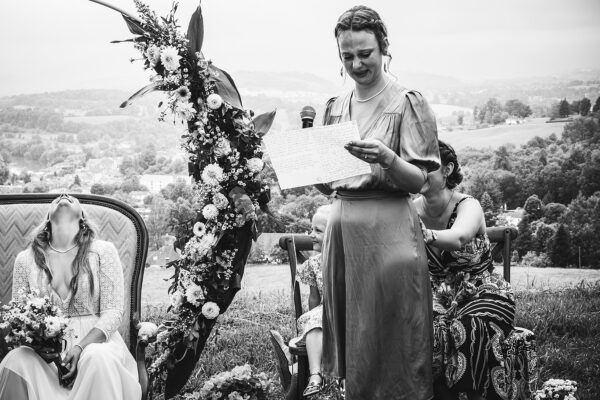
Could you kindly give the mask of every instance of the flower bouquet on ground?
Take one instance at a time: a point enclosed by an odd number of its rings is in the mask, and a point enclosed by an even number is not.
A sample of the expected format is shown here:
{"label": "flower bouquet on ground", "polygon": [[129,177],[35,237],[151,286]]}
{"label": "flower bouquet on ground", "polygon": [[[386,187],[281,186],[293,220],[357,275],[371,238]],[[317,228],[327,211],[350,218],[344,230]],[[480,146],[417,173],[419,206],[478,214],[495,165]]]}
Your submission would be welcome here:
{"label": "flower bouquet on ground", "polygon": [[175,249],[181,252],[181,258],[166,265],[174,270],[169,291],[172,297],[171,312],[174,318],[161,324],[156,344],[158,356],[149,368],[155,391],[165,388],[165,398],[173,397],[185,384],[192,372],[218,316],[227,310],[239,288],[252,241],[258,237],[256,224],[258,208],[268,213],[267,203],[270,199],[270,186],[261,179],[260,173],[264,167],[262,148],[262,136],[269,130],[275,115],[275,111],[254,117],[253,111],[243,108],[240,95],[230,75],[205,58],[201,50],[204,38],[203,19],[200,6],[193,13],[185,36],[181,34],[175,14],[177,7],[176,1],[167,17],[159,17],[146,5],[139,0],[133,0],[139,16],[130,14],[101,0],[90,0],[120,12],[134,37],[120,42],[131,42],[140,53],[143,66],[151,75],[151,83],[134,94],[120,106],[125,107],[138,97],[153,91],[166,92],[165,100],[159,103],[159,120],[169,119],[186,127],[180,146],[187,152],[189,172],[194,181],[191,201],[193,216],[184,221],[174,217]]}
{"label": "flower bouquet on ground", "polygon": [[185,400],[265,400],[271,384],[266,374],[254,372],[250,365],[246,364],[242,366],[237,366],[230,371],[222,372],[211,377],[203,386],[200,390],[182,395],[181,398]]}
{"label": "flower bouquet on ground", "polygon": [[532,400],[576,400],[575,394],[577,390],[577,382],[571,380],[551,379],[543,383],[542,388],[533,393]]}
{"label": "flower bouquet on ground", "polygon": [[60,385],[67,386],[70,384],[61,377],[69,371],[61,363],[61,355],[65,338],[69,334],[68,325],[69,319],[62,316],[61,310],[57,306],[53,305],[48,297],[40,297],[38,292],[34,290],[30,293],[19,292],[17,297],[11,300],[8,305],[4,305],[0,314],[0,329],[8,334],[4,337],[8,348],[12,349],[22,346],[30,347],[48,363],[54,363],[58,369]]}

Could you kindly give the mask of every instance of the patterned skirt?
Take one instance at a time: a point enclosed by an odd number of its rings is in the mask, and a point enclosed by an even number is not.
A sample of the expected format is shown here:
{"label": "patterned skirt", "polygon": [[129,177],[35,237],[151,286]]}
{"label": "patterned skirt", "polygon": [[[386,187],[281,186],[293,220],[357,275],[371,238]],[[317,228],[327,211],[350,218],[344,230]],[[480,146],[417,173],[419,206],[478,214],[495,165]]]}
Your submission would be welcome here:
{"label": "patterned skirt", "polygon": [[446,384],[452,391],[457,393],[474,391],[488,400],[505,399],[506,395],[504,376],[502,344],[513,328],[514,322],[515,304],[513,300],[503,295],[482,291],[475,297],[460,305],[450,312],[443,314],[434,311],[434,354],[433,361],[434,375],[436,379],[445,379]]}

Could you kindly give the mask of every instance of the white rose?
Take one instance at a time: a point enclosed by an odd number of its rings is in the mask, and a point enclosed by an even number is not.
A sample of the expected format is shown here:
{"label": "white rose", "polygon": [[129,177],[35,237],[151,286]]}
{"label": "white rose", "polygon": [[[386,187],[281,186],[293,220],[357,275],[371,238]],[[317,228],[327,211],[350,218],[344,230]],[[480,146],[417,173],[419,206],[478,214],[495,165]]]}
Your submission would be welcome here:
{"label": "white rose", "polygon": [[160,49],[159,47],[155,45],[150,45],[152,46],[149,46],[146,52],[146,56],[150,62],[152,66],[155,66],[160,58]]}
{"label": "white rose", "polygon": [[250,171],[254,173],[261,172],[264,167],[264,163],[261,159],[257,158],[252,158],[247,161],[247,166]]}
{"label": "white rose", "polygon": [[230,141],[226,139],[219,139],[214,150],[214,153],[216,157],[220,158],[226,156],[230,154],[232,150],[231,149]]}
{"label": "white rose", "polygon": [[171,301],[171,305],[177,310],[183,303],[184,299],[184,295],[178,290],[173,293],[172,293],[170,297]]}
{"label": "white rose", "polygon": [[213,93],[207,97],[207,104],[210,109],[215,110],[221,107],[223,103],[221,96],[215,93]]}
{"label": "white rose", "polygon": [[217,318],[220,312],[220,308],[219,307],[216,303],[212,302],[206,302],[202,308],[202,313],[205,318],[211,320]]}

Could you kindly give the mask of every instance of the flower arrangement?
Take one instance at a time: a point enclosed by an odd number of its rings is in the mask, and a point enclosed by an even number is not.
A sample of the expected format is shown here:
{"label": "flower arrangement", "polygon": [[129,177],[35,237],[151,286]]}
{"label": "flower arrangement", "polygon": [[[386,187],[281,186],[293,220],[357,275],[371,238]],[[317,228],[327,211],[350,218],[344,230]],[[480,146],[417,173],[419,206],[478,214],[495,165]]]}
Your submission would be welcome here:
{"label": "flower arrangement", "polygon": [[40,297],[39,292],[34,289],[31,293],[19,292],[16,297],[11,300],[8,305],[4,305],[0,314],[0,329],[7,333],[4,338],[8,347],[12,349],[22,346],[30,347],[49,363],[55,363],[59,371],[59,381],[66,386],[69,382],[63,382],[62,374],[68,372],[60,363],[60,356],[66,336],[70,334],[68,327],[69,319],[62,316],[61,310],[53,304],[48,297]]}
{"label": "flower arrangement", "polygon": [[[185,372],[177,371],[177,387],[181,388],[190,374],[216,319],[230,305],[240,279],[249,250],[248,240],[257,238],[255,209],[260,208],[267,211],[266,205],[270,198],[269,186],[261,181],[259,174],[264,166],[261,147],[262,137],[271,126],[275,113],[271,112],[254,118],[252,111],[243,109],[239,93],[231,77],[203,56],[201,49],[203,37],[203,21],[200,7],[193,13],[186,36],[181,35],[175,15],[177,8],[176,1],[167,17],[160,18],[146,5],[139,0],[134,0],[139,18],[125,12],[100,0],[91,0],[120,12],[135,37],[129,40],[141,54],[145,70],[152,72],[151,83],[131,96],[121,107],[125,107],[137,97],[156,90],[166,91],[168,100],[159,104],[161,121],[171,114],[175,123],[181,121],[188,129],[182,137],[182,147],[189,155],[189,171],[194,180],[192,204],[197,217],[176,228],[177,239],[174,246],[181,252],[181,258],[166,265],[173,268],[172,284],[169,290],[172,302],[168,310],[174,314],[173,319],[161,325],[157,339],[157,357],[149,368],[156,387],[161,387],[168,375],[178,364],[185,365]],[[189,363],[190,351],[195,359]]]}
{"label": "flower arrangement", "polygon": [[186,400],[261,400],[265,399],[270,387],[271,382],[265,373],[255,373],[250,365],[246,364],[242,366],[236,366],[232,370],[219,373],[209,378],[200,390],[183,395],[182,398]]}
{"label": "flower arrangement", "polygon": [[532,396],[533,400],[542,400],[546,399],[551,400],[576,400],[575,394],[577,390],[577,382],[569,380],[555,379],[550,379],[543,383],[542,388],[536,391]]}

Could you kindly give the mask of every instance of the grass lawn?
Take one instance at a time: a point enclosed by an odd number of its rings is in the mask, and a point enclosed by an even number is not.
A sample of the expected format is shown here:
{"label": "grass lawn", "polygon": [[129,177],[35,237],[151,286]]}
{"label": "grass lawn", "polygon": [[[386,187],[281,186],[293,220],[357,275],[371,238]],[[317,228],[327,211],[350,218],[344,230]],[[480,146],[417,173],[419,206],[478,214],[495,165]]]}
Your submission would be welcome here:
{"label": "grass lawn", "polygon": [[[580,383],[579,400],[600,400],[600,352],[600,270],[593,270],[512,268],[512,280],[517,292],[517,306],[516,325],[535,331],[537,338],[540,372],[540,383],[549,378],[574,379]],[[221,316],[216,328],[211,335],[193,376],[188,385],[189,389],[199,388],[209,376],[247,362],[276,377],[276,366],[267,331],[274,329],[280,331],[285,338],[292,337],[293,325],[291,303],[289,292],[289,274],[287,266],[255,265],[247,267],[242,289],[225,315]],[[167,300],[165,279],[171,272],[156,268],[148,268],[145,273],[142,305],[144,318],[158,322],[164,317]],[[284,399],[280,385],[276,382],[268,400]]]}

